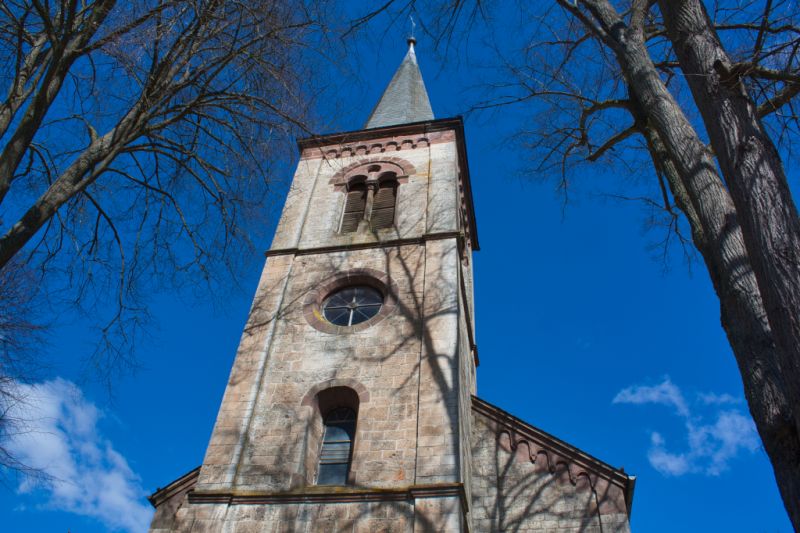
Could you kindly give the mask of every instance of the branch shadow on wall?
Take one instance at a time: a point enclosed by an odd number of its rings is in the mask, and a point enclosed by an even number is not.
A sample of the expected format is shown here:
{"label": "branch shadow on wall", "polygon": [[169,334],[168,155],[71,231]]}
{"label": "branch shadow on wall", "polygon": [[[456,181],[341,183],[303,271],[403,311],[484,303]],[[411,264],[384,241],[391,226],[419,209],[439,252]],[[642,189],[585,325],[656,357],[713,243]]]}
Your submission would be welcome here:
{"label": "branch shadow on wall", "polygon": [[[470,439],[472,421],[470,373],[463,370],[469,366],[472,355],[469,343],[458,333],[464,319],[458,311],[471,303],[460,301],[462,269],[471,258],[454,237],[447,241],[429,241],[425,247],[418,244],[369,249],[372,255],[382,255],[382,265],[371,263],[370,267],[384,270],[399,288],[396,308],[380,325],[388,342],[371,345],[374,350],[365,350],[363,344],[376,331],[371,329],[345,336],[347,341],[337,340],[337,348],[348,357],[343,366],[331,369],[325,378],[332,380],[353,376],[353,368],[379,365],[383,369],[394,365],[405,370],[391,387],[389,417],[403,417],[411,414],[400,407],[393,413],[392,407],[403,406],[410,395],[418,403],[413,411],[417,432],[420,428],[419,417],[428,415],[419,395],[430,381],[444,413],[438,446],[456,460],[453,464],[439,464],[440,474],[419,468],[419,449],[404,461],[389,457],[366,468],[356,456],[353,463],[362,469],[352,488],[385,486],[385,481],[364,478],[366,472],[387,472],[399,469],[405,474],[394,486],[469,478],[468,472],[472,467]],[[578,506],[563,507],[563,499],[546,497],[551,493],[562,494],[564,490],[563,469],[541,469],[535,465],[523,474],[514,466],[516,453],[503,454],[499,435],[492,435],[497,451],[493,458],[495,475],[493,480],[479,473],[474,476],[494,494],[494,509],[484,516],[472,518],[475,531],[521,531],[530,529],[534,522],[557,527],[567,521],[580,532],[607,532],[601,519],[600,508],[607,495],[598,493],[585,481],[579,481],[577,486],[567,480],[565,489],[586,496]],[[313,476],[296,468],[287,478],[286,465],[305,465],[307,456],[315,456],[318,438],[310,437],[309,418],[297,405],[277,406],[267,400],[262,386],[257,405],[269,405],[273,432],[277,421],[285,421],[287,434],[303,434],[297,443],[285,441],[268,451],[260,447],[260,453],[270,453],[274,460],[258,465],[245,456],[237,469],[236,481],[274,491],[300,490],[313,482]],[[326,253],[302,281],[270,280],[270,285],[255,299],[252,318],[245,330],[245,335],[257,335],[263,328],[274,327],[274,336],[289,334],[305,325],[302,310],[305,293],[328,276],[356,267],[360,257],[369,253],[356,252]],[[419,521],[415,531],[438,531],[441,526],[422,514],[413,512],[407,502],[362,503],[359,513],[342,516],[322,504],[305,512],[307,520],[326,524],[326,531],[349,531],[358,523],[377,520],[392,521],[392,516],[402,516]],[[304,374],[301,366],[292,370],[294,377],[310,386],[320,379],[317,373]],[[270,377],[275,380],[273,354],[268,354],[265,366]],[[257,310],[270,305],[280,310],[277,314],[259,316]],[[356,447],[366,421],[359,415]],[[266,302],[277,292],[284,294],[279,304]],[[249,426],[245,438],[251,439],[258,435]],[[410,354],[416,354],[416,362],[406,365]],[[384,232],[375,236],[376,243],[387,237]],[[369,388],[370,378],[361,378]],[[305,357],[328,356],[308,353]],[[236,376],[231,377],[231,386],[236,384]],[[472,489],[468,480],[468,495]]]}

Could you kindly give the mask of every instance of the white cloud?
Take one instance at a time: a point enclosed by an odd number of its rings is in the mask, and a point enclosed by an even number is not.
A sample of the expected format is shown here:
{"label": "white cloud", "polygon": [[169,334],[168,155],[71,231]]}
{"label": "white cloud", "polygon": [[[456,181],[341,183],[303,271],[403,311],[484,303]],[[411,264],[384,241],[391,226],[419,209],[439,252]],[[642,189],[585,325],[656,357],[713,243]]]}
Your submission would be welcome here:
{"label": "white cloud", "polygon": [[612,403],[621,403],[640,404],[653,403],[670,406],[674,407],[677,413],[682,416],[688,416],[689,410],[685,400],[679,388],[670,381],[669,377],[665,377],[663,382],[654,386],[634,386],[623,389],[613,399]]}
{"label": "white cloud", "polygon": [[699,393],[698,397],[701,402],[706,405],[733,405],[742,403],[742,400],[726,393],[721,394],[709,393]]}
{"label": "white cloud", "polygon": [[716,475],[728,468],[728,461],[737,455],[740,450],[754,452],[759,449],[760,443],[753,421],[749,416],[745,416],[735,411],[726,411],[719,414],[716,423],[703,429],[711,451],[710,462],[706,469],[707,474]]}
{"label": "white cloud", "polygon": [[19,395],[24,401],[13,407],[12,416],[25,421],[23,430],[14,435],[8,444],[9,450],[23,463],[44,472],[50,479],[25,478],[17,488],[20,493],[43,491],[48,495],[48,507],[96,518],[111,530],[123,530],[133,533],[147,531],[152,512],[144,500],[145,493],[138,477],[130,468],[126,461],[100,433],[96,423],[102,415],[95,405],[85,399],[80,389],[71,382],[59,378],[54,380],[32,385],[17,385]]}
{"label": "white cloud", "polygon": [[[665,377],[663,382],[655,386],[634,386],[623,389],[613,398],[613,403],[646,404],[660,404],[674,407],[676,414],[683,418],[686,431],[687,450],[677,453],[667,450],[665,438],[658,432],[652,432],[650,447],[647,455],[651,466],[664,475],[679,476],[689,473],[701,473],[714,476],[718,475],[729,468],[729,462],[741,452],[753,453],[761,446],[752,419],[747,415],[735,410],[723,410],[704,416],[692,413],[680,389],[670,381],[669,377]],[[742,402],[727,394],[704,393],[697,396],[700,405],[716,407],[733,404]],[[714,418],[714,423],[704,423],[707,418]]]}
{"label": "white cloud", "polygon": [[674,454],[667,451],[664,448],[665,443],[663,437],[657,432],[651,433],[651,447],[648,453],[648,460],[655,469],[666,475],[680,476],[688,472],[692,468],[689,460],[684,454]]}

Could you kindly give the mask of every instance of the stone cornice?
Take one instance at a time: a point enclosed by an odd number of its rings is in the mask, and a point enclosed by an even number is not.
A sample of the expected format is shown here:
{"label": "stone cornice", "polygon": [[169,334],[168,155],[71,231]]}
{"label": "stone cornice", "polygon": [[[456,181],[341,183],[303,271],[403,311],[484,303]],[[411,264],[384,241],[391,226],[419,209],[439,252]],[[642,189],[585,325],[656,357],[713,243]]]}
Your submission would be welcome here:
{"label": "stone cornice", "polygon": [[454,117],[396,125],[328,134],[316,135],[298,140],[297,143],[300,150],[312,149],[330,145],[349,144],[384,137],[411,135],[443,131],[454,129],[463,124],[462,117]]}
{"label": "stone cornice", "polygon": [[285,255],[311,255],[353,250],[393,247],[418,244],[421,244],[427,241],[441,240],[455,238],[462,242],[465,237],[462,232],[454,231],[450,232],[445,232],[426,234],[416,237],[410,237],[362,243],[355,243],[309,248],[299,248],[295,247],[291,248],[271,249],[265,252],[266,257]]}
{"label": "stone cornice", "polygon": [[630,515],[636,476],[629,476],[621,469],[616,468],[549,434],[531,425],[503,410],[473,395],[472,400],[472,410],[492,420],[497,426],[497,438],[507,437],[512,452],[521,452],[520,447],[524,444],[527,448],[527,459],[535,464],[542,455],[545,462],[544,466],[553,474],[560,468],[565,470],[571,484],[576,485],[584,478],[594,490],[600,478],[607,484],[618,486],[624,495],[625,505],[628,515]]}
{"label": "stone cornice", "polygon": [[211,503],[222,503],[230,505],[265,504],[333,503],[408,501],[423,498],[459,497],[464,514],[469,510],[463,483],[437,483],[384,489],[380,488],[337,486],[313,486],[287,492],[248,491],[234,490],[209,491],[195,490],[188,493],[188,502],[194,504]]}
{"label": "stone cornice", "polygon": [[164,488],[158,488],[153,494],[148,497],[149,501],[154,508],[158,507],[162,503],[181,491],[190,488],[196,484],[200,470],[199,466],[172,482]]}
{"label": "stone cornice", "polygon": [[[466,145],[463,118],[459,117],[438,119],[406,124],[314,136],[298,140],[297,144],[302,154],[309,149],[319,153],[318,157],[324,157],[324,148],[333,145],[345,145],[377,139],[411,135],[425,135],[433,133],[451,131],[455,132],[458,153],[460,174],[459,179],[462,185],[462,204],[466,212],[467,224],[466,233],[473,250],[478,251],[479,246]],[[425,137],[423,143],[435,142]],[[397,146],[395,150],[403,150],[402,143]],[[371,147],[365,145],[365,153],[369,151]],[[380,150],[387,149],[382,146]]]}

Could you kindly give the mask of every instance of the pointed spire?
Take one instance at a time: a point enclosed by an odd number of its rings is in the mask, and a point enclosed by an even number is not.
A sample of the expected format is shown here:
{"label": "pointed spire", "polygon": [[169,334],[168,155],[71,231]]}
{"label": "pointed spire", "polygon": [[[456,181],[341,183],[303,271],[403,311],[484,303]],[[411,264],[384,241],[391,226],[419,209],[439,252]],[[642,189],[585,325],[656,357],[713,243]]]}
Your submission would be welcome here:
{"label": "pointed spire", "polygon": [[365,126],[365,129],[430,120],[434,117],[428,96],[417,61],[414,48],[416,40],[412,35],[407,41],[409,46],[407,53],[375,108],[373,110]]}

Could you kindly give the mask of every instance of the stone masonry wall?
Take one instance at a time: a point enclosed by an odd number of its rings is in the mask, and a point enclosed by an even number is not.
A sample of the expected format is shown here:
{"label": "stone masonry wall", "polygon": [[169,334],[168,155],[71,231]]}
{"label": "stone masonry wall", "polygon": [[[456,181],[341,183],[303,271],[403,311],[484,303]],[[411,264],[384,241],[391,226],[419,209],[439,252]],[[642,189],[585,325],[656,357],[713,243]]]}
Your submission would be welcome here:
{"label": "stone masonry wall", "polygon": [[554,473],[540,463],[534,464],[522,452],[528,449],[522,445],[517,453],[510,451],[504,436],[498,438],[497,427],[479,412],[473,418],[472,452],[473,456],[471,515],[474,530],[487,533],[507,531],[561,533],[629,533],[628,517],[624,507],[624,497],[617,488],[598,482],[598,491],[592,491],[586,479],[580,476],[575,485],[565,470],[558,468]]}
{"label": "stone masonry wall", "polygon": [[[283,213],[271,249],[299,248],[303,249],[377,242],[400,238],[413,238],[436,232],[457,231],[459,214],[457,152],[454,138],[446,137],[443,141],[384,154],[354,155],[335,158],[319,157],[301,159],[295,174]],[[366,231],[342,234],[338,232],[345,196],[342,187],[336,187],[332,180],[338,173],[354,164],[401,160],[407,168],[413,169],[407,180],[398,187],[396,218],[393,227],[372,232]]]}
{"label": "stone masonry wall", "polygon": [[[349,502],[346,491],[395,490],[463,482],[470,469],[464,465],[469,422],[460,420],[473,385],[474,369],[465,332],[464,300],[460,297],[462,276],[468,276],[456,232],[460,229],[461,201],[459,194],[458,156],[454,131],[439,131],[411,142],[399,139],[387,153],[358,153],[339,148],[335,157],[322,156],[331,150],[307,150],[300,159],[239,347],[212,436],[194,488],[197,500],[184,500],[177,510],[172,531],[460,531],[464,527],[460,497],[423,492],[404,501]],[[313,493],[322,429],[315,393],[331,387],[349,387],[358,395],[358,412],[349,487],[342,487],[342,501],[333,503],[224,504],[226,497]],[[345,196],[341,176],[356,163],[391,161],[408,170],[398,186],[395,221],[392,228],[343,234],[338,232]],[[348,276],[376,276],[391,290],[391,302],[374,322],[345,331],[324,322],[313,298]]]}
{"label": "stone masonry wall", "polygon": [[[182,507],[177,516],[180,527],[170,531],[185,533],[331,533],[339,532],[366,533],[414,533],[414,505],[408,502],[365,502],[325,504],[308,503],[273,505],[241,505],[197,504]],[[170,530],[150,530],[154,533],[166,533]]]}
{"label": "stone masonry wall", "polygon": [[[475,368],[472,351],[467,332],[466,313],[462,312],[459,318],[459,377],[461,384],[458,397],[459,411],[460,456],[462,460],[460,465],[461,471],[460,476],[465,482],[465,494],[467,501],[472,501],[472,487],[470,481],[472,477],[472,459],[471,440],[473,418],[471,410],[471,398],[475,391]],[[459,296],[460,309],[464,309],[466,304]],[[471,513],[466,518],[471,526]]]}
{"label": "stone masonry wall", "polygon": [[[464,230],[457,148],[453,131],[439,131],[427,138],[387,140],[366,147],[306,150],[301,158],[249,315],[205,458],[192,489],[177,487],[162,501],[151,531],[197,533],[335,532],[470,532],[629,533],[626,496],[628,477],[562,442],[545,462],[537,459],[545,450],[532,444],[538,437],[546,448],[558,440],[471,396],[476,392],[473,345],[475,324],[470,243],[457,233]],[[394,227],[343,234],[337,233],[345,199],[342,177],[358,163],[378,164],[388,160],[407,170],[398,188]],[[357,420],[348,486],[314,486],[323,427],[317,393],[342,386],[340,400],[357,396]],[[353,328],[337,328],[323,319],[318,305],[330,291],[369,276],[389,292],[380,314]],[[570,458],[577,458],[580,469],[571,470]]]}
{"label": "stone masonry wall", "polygon": [[[458,280],[460,263],[455,238],[416,245],[270,257],[264,269],[199,478],[198,490],[218,490],[228,487],[286,490],[307,484],[314,478],[307,462],[314,455],[313,408],[299,404],[309,389],[324,383],[358,384],[370,392],[360,408],[353,468],[356,483],[377,486],[418,482],[453,481],[459,479],[458,464]],[[437,141],[389,153],[336,157],[303,157],[298,166],[271,250],[302,250],[422,236],[457,229],[459,208],[457,154],[454,136],[439,132]],[[365,268],[386,273],[398,291],[397,309],[383,321],[364,330],[349,334],[328,334],[312,327],[302,314],[306,294],[349,270]],[[358,162],[389,160],[404,160],[403,167],[413,169],[399,187],[394,228],[340,235],[337,230],[345,196],[334,184],[336,174]],[[422,418],[418,420],[417,401],[422,402]]]}
{"label": "stone masonry wall", "polygon": [[[460,382],[455,282],[459,260],[454,238],[417,245],[337,252],[270,258],[264,279],[285,276],[281,282],[270,281],[258,298],[279,311],[266,313],[257,300],[248,329],[258,341],[246,335],[240,350],[196,490],[203,491],[227,489],[251,494],[301,491],[313,485],[315,462],[319,442],[313,437],[315,408],[306,401],[310,394],[328,385],[346,385],[359,392],[360,400],[352,466],[352,484],[357,488],[402,488],[418,484],[459,481],[459,386]],[[234,513],[228,505],[182,505],[174,531],[341,531],[325,527],[342,523],[359,531],[461,531],[461,510],[457,498],[422,498],[408,508],[398,504],[378,506],[382,514],[364,514],[374,508],[348,503],[325,504],[243,505]],[[385,272],[391,280],[397,297],[395,310],[366,330],[350,334],[332,334],[317,330],[307,321],[303,308],[306,295],[342,272],[367,268]],[[248,386],[259,389],[254,401],[248,401]],[[263,521],[248,525],[252,515]]]}
{"label": "stone masonry wall", "polygon": [[[314,408],[302,402],[312,389],[330,384],[365,390],[360,400],[353,456],[353,483],[358,486],[395,486],[413,483],[416,448],[418,375],[420,352],[419,316],[423,290],[425,247],[414,245],[393,249],[375,249],[302,256],[295,258],[274,338],[270,347],[266,371],[255,406],[235,484],[239,488],[279,491],[313,483],[314,472],[305,470],[310,422],[315,415]],[[388,274],[397,290],[397,307],[393,313],[364,331],[348,334],[332,334],[319,331],[306,322],[302,305],[307,294],[343,272],[368,267]]]}

